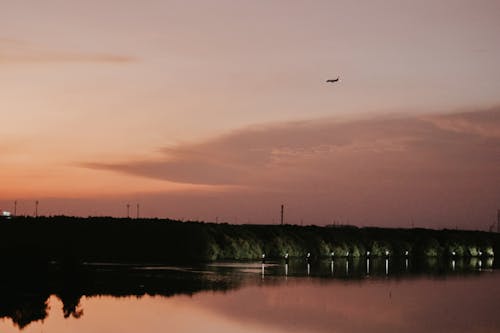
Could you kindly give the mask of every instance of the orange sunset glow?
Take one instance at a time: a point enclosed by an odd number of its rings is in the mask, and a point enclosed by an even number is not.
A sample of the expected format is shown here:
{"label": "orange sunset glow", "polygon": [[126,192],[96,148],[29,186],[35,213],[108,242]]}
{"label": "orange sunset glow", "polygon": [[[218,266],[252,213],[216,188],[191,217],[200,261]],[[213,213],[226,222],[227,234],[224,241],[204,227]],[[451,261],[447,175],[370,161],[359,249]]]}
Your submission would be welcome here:
{"label": "orange sunset glow", "polygon": [[[286,223],[325,225],[335,223],[371,226],[487,229],[495,220],[500,201],[500,2],[494,0],[466,1],[365,1],[362,5],[349,1],[159,1],[74,1],[50,0],[46,1],[1,1],[0,6],[0,210],[16,210],[19,215],[32,215],[38,199],[40,215],[126,215],[126,204],[141,204],[141,216],[239,223],[278,223],[280,204],[286,205]],[[325,82],[340,77],[339,82]]]}

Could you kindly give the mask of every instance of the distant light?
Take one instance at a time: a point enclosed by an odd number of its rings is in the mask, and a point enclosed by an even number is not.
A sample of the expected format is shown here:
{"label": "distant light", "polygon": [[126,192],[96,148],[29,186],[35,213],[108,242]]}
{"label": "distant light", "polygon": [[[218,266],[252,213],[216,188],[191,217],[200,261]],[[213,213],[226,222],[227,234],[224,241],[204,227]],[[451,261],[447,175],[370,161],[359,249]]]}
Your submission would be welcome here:
{"label": "distant light", "polygon": [[455,256],[456,254],[456,252],[454,251],[452,251],[452,255]]}
{"label": "distant light", "polygon": [[349,255],[349,251],[346,252],[346,257],[350,256]]}
{"label": "distant light", "polygon": [[370,251],[367,251],[366,254],[368,257],[370,255]]}
{"label": "distant light", "polygon": [[406,250],[405,252],[405,256],[408,256],[409,255],[409,251]]}
{"label": "distant light", "polygon": [[390,252],[388,251],[390,250],[386,250],[385,252],[386,256],[388,256]]}
{"label": "distant light", "polygon": [[480,257],[482,254],[482,252],[481,251],[478,252],[479,254]]}
{"label": "distant light", "polygon": [[11,213],[7,211],[3,211],[2,214],[3,217],[11,217],[12,214]]}

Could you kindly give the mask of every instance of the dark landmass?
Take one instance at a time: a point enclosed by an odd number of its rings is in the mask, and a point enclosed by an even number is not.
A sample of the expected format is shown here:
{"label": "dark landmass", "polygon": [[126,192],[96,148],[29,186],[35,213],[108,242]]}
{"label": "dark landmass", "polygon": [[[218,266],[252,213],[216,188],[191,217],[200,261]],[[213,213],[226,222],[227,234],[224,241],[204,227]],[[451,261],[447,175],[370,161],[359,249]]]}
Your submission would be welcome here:
{"label": "dark landmass", "polygon": [[500,251],[500,234],[477,231],[416,229],[363,228],[346,226],[249,225],[238,225],[195,222],[184,222],[162,219],[123,219],[107,217],[92,217],[86,218],[55,216],[51,217],[18,217],[0,221],[0,259],[18,261],[23,258],[42,262],[53,261],[64,262],[70,265],[86,262],[108,262],[112,261],[129,262],[195,263],[219,260],[246,260],[259,259],[264,252],[267,258],[282,258],[286,252],[291,257],[305,257],[309,252],[312,260],[331,256],[332,251],[335,257],[363,257],[370,251],[369,257],[389,256],[394,257],[490,257]]}

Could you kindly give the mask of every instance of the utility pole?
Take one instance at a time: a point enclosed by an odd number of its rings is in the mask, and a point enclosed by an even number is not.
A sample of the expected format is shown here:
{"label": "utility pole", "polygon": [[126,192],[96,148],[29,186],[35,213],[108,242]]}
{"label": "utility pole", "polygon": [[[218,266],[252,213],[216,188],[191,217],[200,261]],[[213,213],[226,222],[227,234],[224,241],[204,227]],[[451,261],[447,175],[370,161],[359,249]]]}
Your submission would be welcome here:
{"label": "utility pole", "polygon": [[139,211],[140,207],[138,202],[136,208],[137,209],[137,213],[136,218],[139,219]]}
{"label": "utility pole", "polygon": [[38,215],[38,208],[39,202],[37,199],[35,202],[35,216],[37,219]]}
{"label": "utility pole", "polygon": [[285,224],[284,223],[284,206],[282,203],[281,208],[281,225]]}
{"label": "utility pole", "polygon": [[127,212],[127,219],[131,218],[130,217],[130,204],[128,203],[126,204]]}
{"label": "utility pole", "polygon": [[17,216],[17,200],[15,200],[14,203],[14,216]]}
{"label": "utility pole", "polygon": [[500,233],[500,209],[498,209],[497,212],[497,232]]}

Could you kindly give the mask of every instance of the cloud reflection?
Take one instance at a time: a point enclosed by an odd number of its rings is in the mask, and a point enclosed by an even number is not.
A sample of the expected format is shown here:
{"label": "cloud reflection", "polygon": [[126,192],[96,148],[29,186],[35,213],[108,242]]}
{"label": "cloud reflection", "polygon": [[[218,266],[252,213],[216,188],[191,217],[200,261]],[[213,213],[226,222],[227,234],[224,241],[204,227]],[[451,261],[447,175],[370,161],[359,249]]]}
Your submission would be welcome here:
{"label": "cloud reflection", "polygon": [[197,295],[194,299],[199,305],[214,312],[215,318],[219,316],[254,327],[257,331],[302,332],[347,332],[351,333],[364,332],[465,332],[479,332],[494,331],[498,324],[495,308],[495,294],[499,290],[496,286],[497,277],[493,276],[483,277],[480,281],[473,279],[439,280],[418,279],[401,282],[370,281],[359,284],[322,281],[317,282],[290,280],[286,285],[274,286],[252,287],[230,292],[224,295]]}

